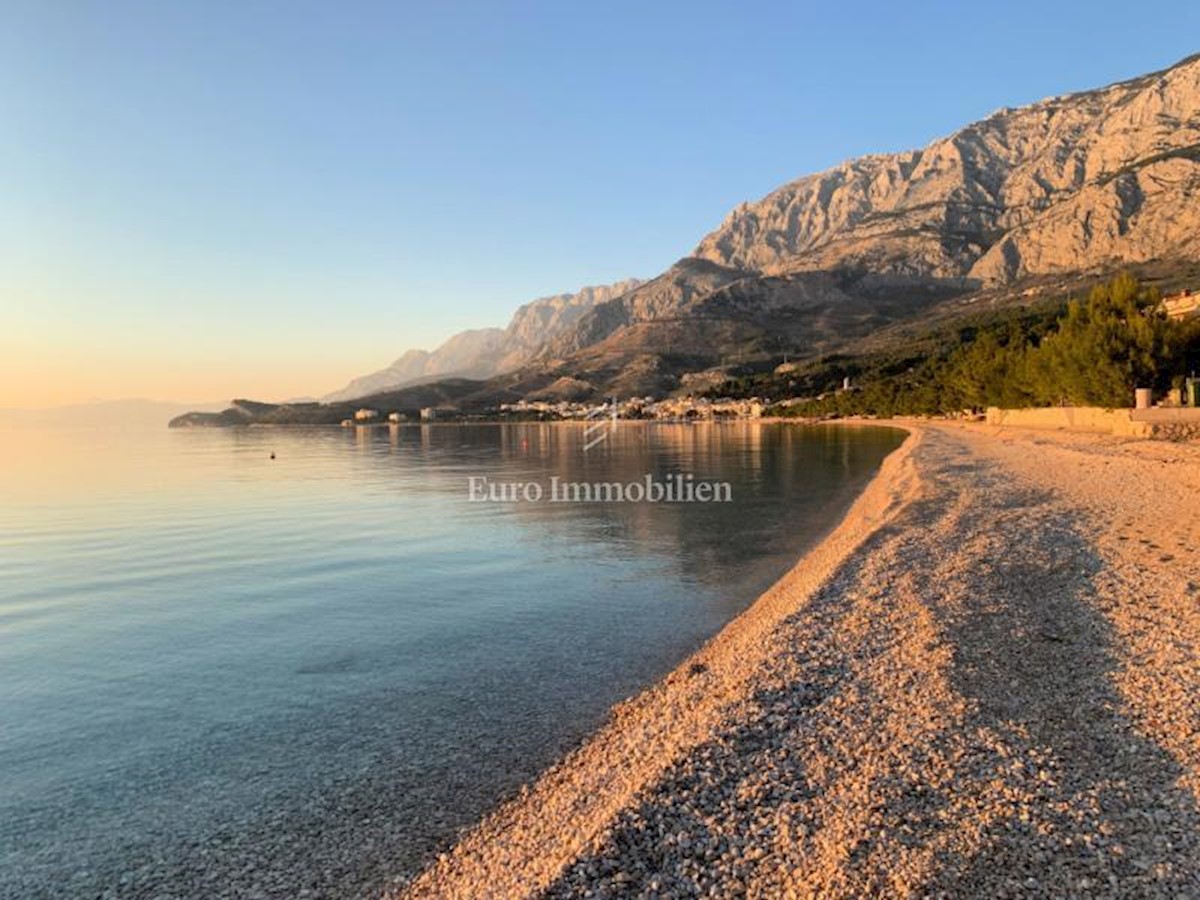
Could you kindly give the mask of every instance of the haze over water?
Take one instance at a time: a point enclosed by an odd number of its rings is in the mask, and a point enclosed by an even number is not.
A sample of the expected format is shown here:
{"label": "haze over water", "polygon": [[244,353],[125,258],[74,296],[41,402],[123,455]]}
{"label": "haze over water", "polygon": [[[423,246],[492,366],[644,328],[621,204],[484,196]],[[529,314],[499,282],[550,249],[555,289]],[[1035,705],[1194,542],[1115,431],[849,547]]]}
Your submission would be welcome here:
{"label": "haze over water", "polygon": [[[119,430],[65,428],[8,430],[0,439],[0,896],[197,896],[219,885],[232,893],[294,896],[303,889],[367,892],[402,874],[599,725],[610,706],[665,673],[754,599],[828,529],[902,436],[891,429],[804,428],[765,424],[623,425],[602,445],[584,454],[582,429],[571,425],[444,425],[343,429]],[[732,485],[731,504],[470,503],[467,478],[625,482],[687,474]]]}

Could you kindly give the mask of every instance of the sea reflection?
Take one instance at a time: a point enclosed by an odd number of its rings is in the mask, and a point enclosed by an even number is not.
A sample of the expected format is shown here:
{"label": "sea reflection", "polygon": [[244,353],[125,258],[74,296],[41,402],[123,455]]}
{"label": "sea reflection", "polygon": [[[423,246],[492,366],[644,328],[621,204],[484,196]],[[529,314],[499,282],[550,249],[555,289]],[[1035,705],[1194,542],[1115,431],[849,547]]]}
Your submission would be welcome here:
{"label": "sea reflection", "polygon": [[[604,442],[586,451],[583,423],[377,426],[346,429],[357,450],[378,458],[399,453],[399,465],[410,466],[415,458],[428,474],[423,489],[468,499],[469,478],[480,475],[494,482],[535,482],[546,487],[542,501],[511,503],[504,512],[528,526],[537,525],[571,539],[599,530],[605,540],[677,563],[676,571],[697,582],[734,587],[744,602],[747,591],[761,591],[781,573],[780,562],[796,552],[798,539],[811,540],[836,519],[847,497],[845,486],[859,482],[899,440],[893,429],[848,429],[835,426],[792,426],[741,422],[691,424],[621,422]],[[659,482],[678,475],[731,485],[732,504],[626,503],[549,503],[551,477],[563,483],[636,482],[648,476]]]}

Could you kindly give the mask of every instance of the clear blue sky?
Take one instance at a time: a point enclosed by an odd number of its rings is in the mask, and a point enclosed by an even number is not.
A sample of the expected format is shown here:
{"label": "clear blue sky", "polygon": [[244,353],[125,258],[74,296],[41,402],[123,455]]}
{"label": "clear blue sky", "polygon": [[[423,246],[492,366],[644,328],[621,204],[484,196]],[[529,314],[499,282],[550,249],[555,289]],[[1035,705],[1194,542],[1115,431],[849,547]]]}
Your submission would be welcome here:
{"label": "clear blue sky", "polygon": [[32,403],[32,381],[55,378],[52,401],[133,394],[194,399],[322,393],[414,346],[430,346],[460,328],[504,323],[514,306],[532,297],[629,276],[651,276],[685,253],[737,203],[853,155],[919,146],[991,111],[1165,67],[1200,48],[1200,3],[1168,3],[544,3],[69,2],[8,0],[0,11],[0,185],[0,406]]}

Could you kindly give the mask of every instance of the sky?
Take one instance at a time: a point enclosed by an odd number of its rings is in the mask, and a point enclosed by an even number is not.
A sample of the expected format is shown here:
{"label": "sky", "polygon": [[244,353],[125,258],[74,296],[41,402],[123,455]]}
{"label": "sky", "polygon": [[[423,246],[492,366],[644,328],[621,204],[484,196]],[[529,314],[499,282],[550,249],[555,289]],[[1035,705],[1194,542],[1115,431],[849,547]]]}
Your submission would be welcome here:
{"label": "sky", "polygon": [[505,324],[516,306],[536,297],[661,271],[688,251],[738,203],[853,156],[918,147],[992,111],[1161,69],[1200,49],[1200,3],[1082,3],[663,3],[359,2],[83,2],[0,0],[0,409],[129,397],[205,402],[241,396],[270,400],[324,394],[416,347],[431,348],[458,329]]}

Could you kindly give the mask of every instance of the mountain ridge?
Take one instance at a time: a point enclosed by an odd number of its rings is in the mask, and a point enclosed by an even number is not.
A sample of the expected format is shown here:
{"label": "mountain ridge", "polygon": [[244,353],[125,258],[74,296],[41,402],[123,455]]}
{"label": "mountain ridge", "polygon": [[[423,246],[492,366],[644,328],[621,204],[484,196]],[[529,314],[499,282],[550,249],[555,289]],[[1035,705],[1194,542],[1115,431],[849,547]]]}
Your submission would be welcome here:
{"label": "mountain ridge", "polygon": [[[1054,96],[1019,108],[1003,108],[917,150],[862,156],[787,183],[759,200],[738,205],[715,230],[702,239],[692,254],[722,264],[765,273],[865,265],[880,275],[891,272],[963,279],[966,287],[993,286],[1029,275],[1056,274],[1076,267],[1081,249],[1090,263],[1147,262],[1152,256],[1149,246],[1163,247],[1163,228],[1151,227],[1141,241],[1128,220],[1147,200],[1143,178],[1200,148],[1200,53],[1170,67],[1093,90]],[[1059,219],[1076,222],[1095,216],[1100,232],[1072,236]],[[1114,226],[1125,246],[1104,241],[1107,226]],[[1188,177],[1192,194],[1196,187],[1194,170]],[[1036,222],[1045,234],[1029,234]]]}

